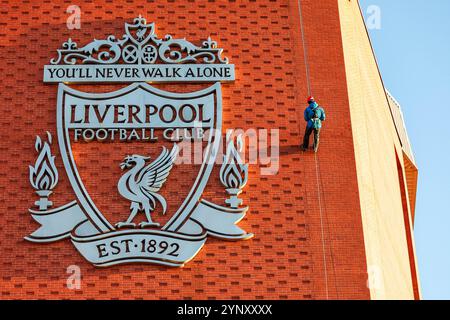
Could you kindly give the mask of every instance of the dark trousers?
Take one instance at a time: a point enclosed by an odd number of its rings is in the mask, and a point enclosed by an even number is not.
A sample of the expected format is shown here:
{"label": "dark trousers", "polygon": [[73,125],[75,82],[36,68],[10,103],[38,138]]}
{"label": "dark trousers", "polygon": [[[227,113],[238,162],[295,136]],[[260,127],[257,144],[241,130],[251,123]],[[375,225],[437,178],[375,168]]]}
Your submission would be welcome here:
{"label": "dark trousers", "polygon": [[312,127],[307,127],[305,131],[305,133],[303,141],[303,147],[305,150],[308,149],[309,145],[310,136],[314,131],[314,151],[317,152],[319,146],[320,134],[320,128],[316,129]]}

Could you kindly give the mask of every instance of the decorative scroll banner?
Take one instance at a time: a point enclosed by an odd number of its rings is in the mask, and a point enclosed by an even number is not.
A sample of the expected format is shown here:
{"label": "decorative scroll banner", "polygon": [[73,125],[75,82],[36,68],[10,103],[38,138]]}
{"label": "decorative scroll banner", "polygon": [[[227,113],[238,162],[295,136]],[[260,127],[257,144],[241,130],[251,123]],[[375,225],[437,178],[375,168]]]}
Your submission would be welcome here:
{"label": "decorative scroll banner", "polygon": [[213,40],[209,37],[198,46],[183,38],[177,39],[169,35],[159,39],[156,33],[155,23],[148,23],[142,16],[135,18],[133,24],[125,23],[125,32],[121,38],[116,38],[113,34],[102,40],[96,39],[81,47],[69,38],[57,52],[58,56],[50,61],[50,65],[44,67],[44,82],[53,83],[64,82],[68,83],[125,82],[227,82],[235,80],[235,70],[234,65],[228,63],[228,58],[222,56],[223,49],[218,47],[217,41]]}
{"label": "decorative scroll banner", "polygon": [[57,209],[42,211],[29,210],[34,219],[42,226],[26,238],[30,242],[48,243],[57,241],[65,238],[69,238],[83,257],[96,266],[105,267],[125,263],[154,263],[169,266],[182,266],[196,256],[206,241],[208,235],[227,240],[242,240],[252,238],[252,234],[247,233],[236,225],[245,215],[247,208],[232,209],[216,205],[207,201],[202,200],[192,214],[188,222],[177,232],[152,229],[127,229],[105,233],[101,233],[95,228],[84,214],[76,201],[72,202]]}
{"label": "decorative scroll banner", "polygon": [[30,209],[29,210],[33,219],[42,226],[25,238],[28,241],[40,243],[48,243],[53,242],[70,237],[72,230],[79,224],[84,221],[87,221],[87,218],[77,203],[77,201],[73,201],[63,206],[55,209],[42,211],[38,211]]}
{"label": "decorative scroll banner", "polygon": [[[90,262],[96,266],[103,267],[124,263],[153,263],[170,266],[182,266],[196,255],[206,241],[206,232],[196,235],[187,235],[165,231],[144,229],[143,230],[133,229],[131,230],[122,230],[115,232],[82,237],[76,234],[71,236],[73,243],[79,252]],[[85,225],[90,222],[84,222]]]}

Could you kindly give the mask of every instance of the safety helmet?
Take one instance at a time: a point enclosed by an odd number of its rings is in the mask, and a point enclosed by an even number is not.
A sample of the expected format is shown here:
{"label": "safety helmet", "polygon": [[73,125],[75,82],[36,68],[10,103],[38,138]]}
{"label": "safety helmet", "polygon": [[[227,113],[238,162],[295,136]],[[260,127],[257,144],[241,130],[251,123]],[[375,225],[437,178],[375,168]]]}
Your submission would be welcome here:
{"label": "safety helmet", "polygon": [[312,96],[310,96],[307,101],[309,103],[316,101],[314,100],[316,99]]}

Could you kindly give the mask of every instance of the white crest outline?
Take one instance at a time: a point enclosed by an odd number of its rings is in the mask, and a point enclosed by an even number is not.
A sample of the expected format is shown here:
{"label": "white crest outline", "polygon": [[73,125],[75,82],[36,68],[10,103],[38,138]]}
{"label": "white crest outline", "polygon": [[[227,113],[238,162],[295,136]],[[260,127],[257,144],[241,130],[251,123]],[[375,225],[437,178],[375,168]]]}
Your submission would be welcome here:
{"label": "white crest outline", "polygon": [[[60,148],[61,156],[70,183],[81,207],[92,224],[100,233],[105,233],[117,230],[107,219],[97,207],[89,195],[79,174],[71,148],[70,137],[64,119],[64,104],[65,94],[76,95],[88,99],[106,99],[130,93],[138,89],[141,89],[153,94],[162,95],[171,98],[186,99],[190,99],[210,94],[215,94],[215,118],[210,128],[221,132],[222,124],[222,105],[221,84],[217,83],[202,90],[186,93],[175,93],[158,89],[146,83],[138,82],[129,85],[121,89],[115,91],[104,93],[88,93],[77,90],[64,84],[60,83],[58,87],[57,110],[57,123],[58,143]],[[178,209],[161,229],[162,231],[177,232],[187,221],[197,206],[211,174],[219,148],[220,140],[220,135],[210,133],[205,153],[205,157],[198,174],[187,196]]]}

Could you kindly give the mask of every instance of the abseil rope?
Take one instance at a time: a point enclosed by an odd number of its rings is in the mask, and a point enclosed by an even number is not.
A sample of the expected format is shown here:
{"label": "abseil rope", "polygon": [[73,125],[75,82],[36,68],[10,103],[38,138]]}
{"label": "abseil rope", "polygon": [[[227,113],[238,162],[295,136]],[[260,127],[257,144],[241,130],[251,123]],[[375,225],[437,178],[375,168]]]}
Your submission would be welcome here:
{"label": "abseil rope", "polygon": [[[319,179],[319,169],[318,164],[317,153],[315,153],[315,164],[316,176],[317,192],[318,196],[320,217],[321,233],[321,238],[323,258],[324,272],[325,287],[326,295],[326,299],[329,300],[328,276],[326,250],[324,230],[323,215],[322,203],[320,186]],[[310,73],[308,57],[308,53],[305,36],[304,28],[302,11],[301,6],[301,0],[298,0],[298,7],[300,22],[302,43],[304,54],[305,67],[307,84],[308,94],[310,96],[312,96],[312,92],[310,78]]]}

